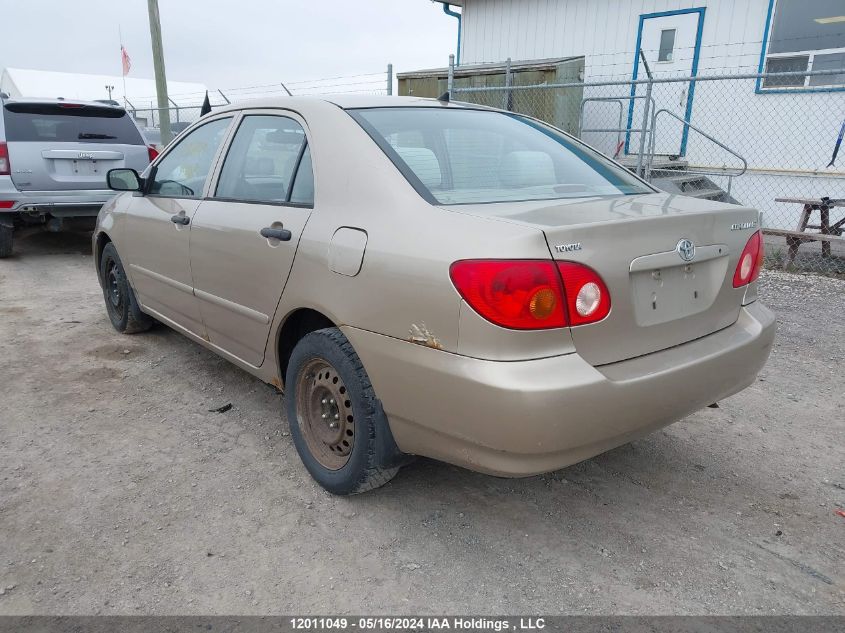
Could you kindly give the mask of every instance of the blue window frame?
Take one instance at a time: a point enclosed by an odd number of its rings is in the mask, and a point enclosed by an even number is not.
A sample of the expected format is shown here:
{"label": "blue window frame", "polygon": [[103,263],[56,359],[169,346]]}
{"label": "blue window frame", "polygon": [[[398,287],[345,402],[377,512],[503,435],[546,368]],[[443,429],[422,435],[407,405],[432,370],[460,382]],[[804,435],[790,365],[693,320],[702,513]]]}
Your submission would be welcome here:
{"label": "blue window frame", "polygon": [[756,92],[761,94],[780,93],[845,91],[845,4],[840,0],[769,0],[758,71],[762,73],[770,73],[812,70],[844,70],[840,73],[822,76],[790,77],[770,79],[757,79]]}

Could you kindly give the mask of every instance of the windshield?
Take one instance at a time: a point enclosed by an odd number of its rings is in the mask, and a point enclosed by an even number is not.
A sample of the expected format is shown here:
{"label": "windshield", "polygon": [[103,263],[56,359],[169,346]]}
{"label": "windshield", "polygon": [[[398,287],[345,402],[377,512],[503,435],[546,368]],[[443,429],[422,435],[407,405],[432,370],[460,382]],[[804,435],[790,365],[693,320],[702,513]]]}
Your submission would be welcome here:
{"label": "windshield", "polygon": [[98,106],[67,103],[10,103],[5,106],[4,116],[7,140],[11,142],[79,142],[142,145],[143,140],[138,130],[124,109],[110,106]]}
{"label": "windshield", "polygon": [[521,116],[502,112],[454,108],[398,107],[350,110],[351,114],[388,155],[416,189],[431,202],[442,204],[466,204],[653,193],[651,189],[630,173],[584,145],[545,125]]}

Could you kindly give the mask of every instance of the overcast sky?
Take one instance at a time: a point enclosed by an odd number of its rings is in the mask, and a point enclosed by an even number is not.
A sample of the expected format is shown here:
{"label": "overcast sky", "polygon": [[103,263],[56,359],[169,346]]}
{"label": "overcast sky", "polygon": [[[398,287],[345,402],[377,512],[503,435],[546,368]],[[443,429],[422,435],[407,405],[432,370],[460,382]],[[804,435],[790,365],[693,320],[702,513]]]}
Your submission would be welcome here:
{"label": "overcast sky", "polygon": [[[457,20],[444,14],[440,3],[420,0],[159,0],[167,74],[169,80],[204,83],[211,88],[230,88],[277,82],[289,82],[382,71],[392,61],[395,72],[446,65],[456,45]],[[98,74],[120,74],[118,27],[122,30],[123,42],[132,59],[131,77],[152,78],[153,74],[146,0],[0,0],[0,66]]]}

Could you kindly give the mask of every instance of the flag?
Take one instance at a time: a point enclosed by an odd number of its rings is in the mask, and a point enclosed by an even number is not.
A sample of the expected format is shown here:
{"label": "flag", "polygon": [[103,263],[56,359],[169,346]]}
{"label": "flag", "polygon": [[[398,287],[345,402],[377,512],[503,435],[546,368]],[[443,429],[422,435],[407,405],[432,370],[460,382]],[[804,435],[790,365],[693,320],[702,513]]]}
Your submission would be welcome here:
{"label": "flag", "polygon": [[128,74],[131,68],[131,60],[125,48],[121,45],[122,72],[124,77]]}
{"label": "flag", "polygon": [[207,90],[205,96],[205,97],[202,105],[200,115],[203,116],[211,112],[211,106]]}

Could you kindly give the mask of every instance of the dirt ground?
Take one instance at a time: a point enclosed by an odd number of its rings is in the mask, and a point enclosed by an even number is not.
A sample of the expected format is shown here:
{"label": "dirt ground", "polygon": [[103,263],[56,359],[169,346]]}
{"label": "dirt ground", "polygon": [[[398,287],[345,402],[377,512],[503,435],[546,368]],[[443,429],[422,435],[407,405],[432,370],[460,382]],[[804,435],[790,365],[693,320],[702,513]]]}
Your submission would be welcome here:
{"label": "dirt ground", "polygon": [[[764,275],[762,295],[779,316],[780,329],[773,356],[755,386],[649,437],[553,474],[518,480],[492,478],[428,460],[418,460],[383,489],[353,498],[333,498],[315,485],[296,456],[276,391],[165,327],[131,337],[119,335],[108,324],[85,235],[35,233],[17,240],[15,256],[0,265],[0,614],[147,614],[396,613],[739,614],[845,614],[845,519],[834,512],[845,505],[845,403],[842,362],[845,349],[845,281],[777,273]],[[222,414],[208,411],[229,403],[234,407]]]}

